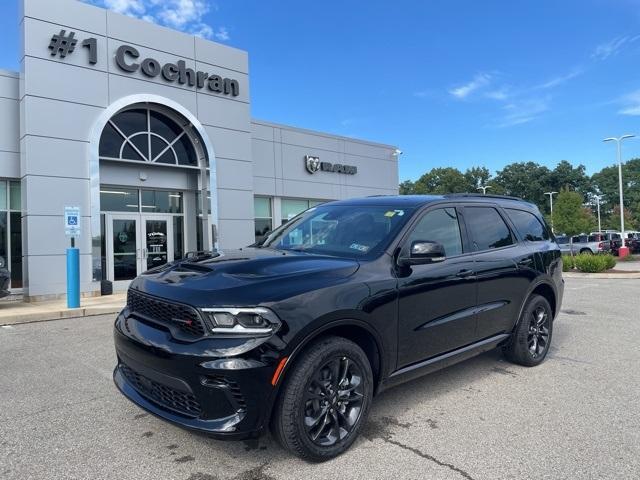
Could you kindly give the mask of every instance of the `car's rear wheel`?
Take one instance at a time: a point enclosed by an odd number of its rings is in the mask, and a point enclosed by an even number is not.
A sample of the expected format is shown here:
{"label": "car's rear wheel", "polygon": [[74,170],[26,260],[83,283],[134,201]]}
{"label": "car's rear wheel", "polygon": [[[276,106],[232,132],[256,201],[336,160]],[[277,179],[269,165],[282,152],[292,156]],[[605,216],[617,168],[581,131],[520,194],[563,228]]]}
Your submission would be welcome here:
{"label": "car's rear wheel", "polygon": [[594,253],[589,249],[585,248],[585,249],[580,250],[580,254],[592,255]]}
{"label": "car's rear wheel", "polygon": [[511,361],[524,366],[536,366],[544,360],[549,350],[552,337],[553,323],[553,312],[549,303],[542,295],[532,295],[527,302],[523,310],[517,327],[509,344],[504,349],[505,356]]}
{"label": "car's rear wheel", "polygon": [[305,459],[313,461],[322,461],[330,459],[344,452],[355,440],[367,416],[373,393],[373,377],[370,364],[366,355],[358,345],[344,338],[338,337],[326,337],[315,343],[304,352],[287,376],[274,412],[272,427],[274,435],[283,447]]}

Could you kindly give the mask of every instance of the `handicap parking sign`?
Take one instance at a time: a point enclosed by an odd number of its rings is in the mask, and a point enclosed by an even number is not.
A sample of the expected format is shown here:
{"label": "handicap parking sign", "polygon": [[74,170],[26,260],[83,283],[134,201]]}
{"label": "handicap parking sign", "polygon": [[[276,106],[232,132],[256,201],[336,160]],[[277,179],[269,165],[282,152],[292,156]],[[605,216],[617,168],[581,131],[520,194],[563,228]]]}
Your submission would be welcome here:
{"label": "handicap parking sign", "polygon": [[80,211],[79,207],[74,207],[66,206],[64,209],[64,213],[65,235],[71,237],[76,237],[80,236]]}

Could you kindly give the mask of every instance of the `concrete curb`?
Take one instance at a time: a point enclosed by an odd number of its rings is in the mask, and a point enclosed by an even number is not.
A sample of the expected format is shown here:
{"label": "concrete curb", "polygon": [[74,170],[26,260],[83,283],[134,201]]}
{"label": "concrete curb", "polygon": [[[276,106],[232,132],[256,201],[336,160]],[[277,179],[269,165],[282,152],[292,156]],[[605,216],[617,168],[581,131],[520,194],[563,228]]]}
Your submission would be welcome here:
{"label": "concrete curb", "polygon": [[563,272],[563,278],[582,278],[605,279],[640,279],[640,272],[632,272],[610,273],[603,272],[601,273],[589,273],[567,272]]}
{"label": "concrete curb", "polygon": [[114,306],[112,307],[92,307],[73,309],[55,310],[44,312],[17,313],[9,318],[0,318],[0,326],[13,325],[28,323],[32,323],[57,320],[82,317],[94,316],[106,314],[117,314],[122,310],[123,306]]}

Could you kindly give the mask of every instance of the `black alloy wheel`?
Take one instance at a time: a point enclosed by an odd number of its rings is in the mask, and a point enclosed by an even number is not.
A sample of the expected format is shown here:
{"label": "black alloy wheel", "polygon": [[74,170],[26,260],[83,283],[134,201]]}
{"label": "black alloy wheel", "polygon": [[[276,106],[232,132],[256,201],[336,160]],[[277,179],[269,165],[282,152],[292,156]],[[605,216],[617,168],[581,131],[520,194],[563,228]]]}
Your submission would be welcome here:
{"label": "black alloy wheel", "polygon": [[525,305],[517,325],[508,344],[503,347],[504,355],[512,362],[525,366],[535,366],[543,362],[549,350],[552,338],[553,324],[553,310],[545,297],[535,294],[530,296]]}
{"label": "black alloy wheel", "polygon": [[527,338],[527,343],[532,357],[535,358],[546,353],[550,336],[550,316],[544,308],[543,306],[538,306],[532,313],[530,317],[529,328],[529,334]]}
{"label": "black alloy wheel", "polygon": [[304,422],[307,434],[314,443],[321,446],[331,446],[351,433],[361,415],[364,395],[362,372],[354,361],[345,356],[333,358],[316,370],[308,383],[304,397]]}
{"label": "black alloy wheel", "polygon": [[374,380],[370,362],[363,350],[354,342],[342,337],[329,336],[320,339],[312,344],[296,357],[291,367],[283,373],[284,379],[272,417],[271,425],[273,434],[283,447],[304,459],[317,462],[329,460],[346,451],[356,439],[365,421],[372,401]]}

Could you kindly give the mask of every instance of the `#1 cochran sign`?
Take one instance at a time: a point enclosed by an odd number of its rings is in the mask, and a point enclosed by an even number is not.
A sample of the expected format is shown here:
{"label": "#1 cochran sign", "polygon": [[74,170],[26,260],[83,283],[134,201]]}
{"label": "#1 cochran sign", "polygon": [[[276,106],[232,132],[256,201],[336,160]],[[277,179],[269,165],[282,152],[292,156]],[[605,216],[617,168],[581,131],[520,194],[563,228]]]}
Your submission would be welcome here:
{"label": "#1 cochran sign", "polygon": [[80,224],[81,219],[79,207],[65,207],[64,211],[64,215],[65,235],[71,237],[75,237],[79,236],[81,231]]}

